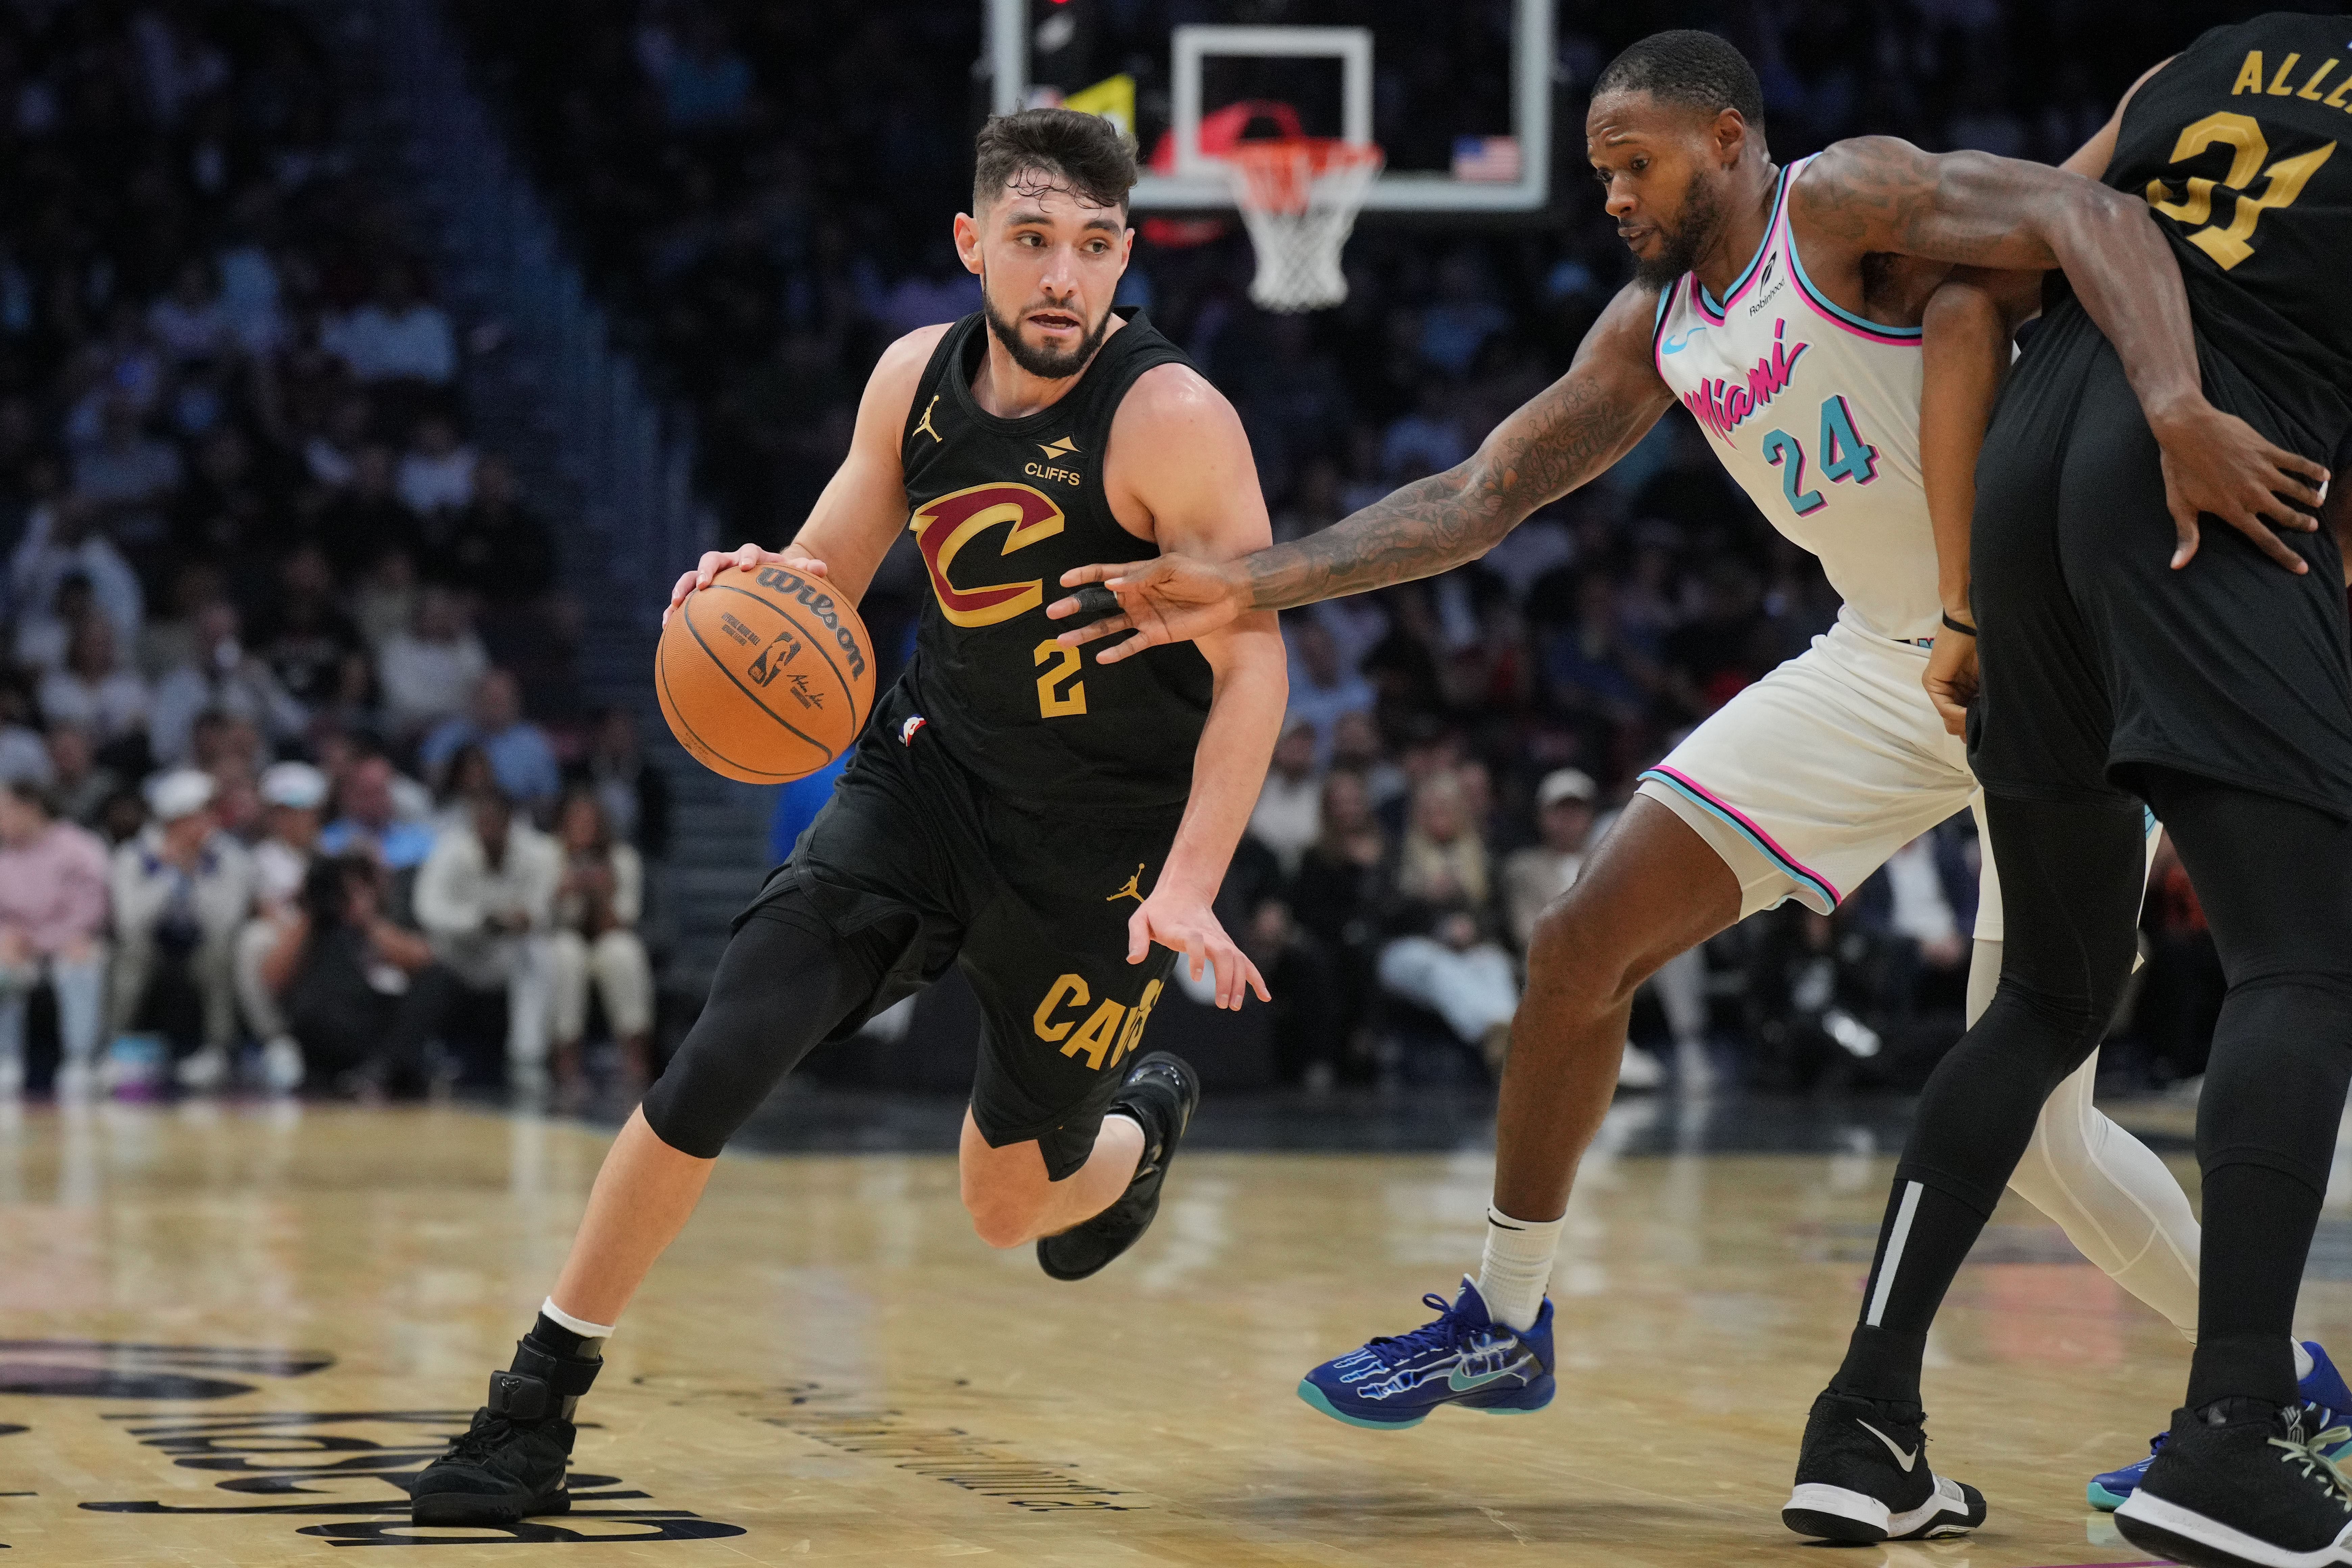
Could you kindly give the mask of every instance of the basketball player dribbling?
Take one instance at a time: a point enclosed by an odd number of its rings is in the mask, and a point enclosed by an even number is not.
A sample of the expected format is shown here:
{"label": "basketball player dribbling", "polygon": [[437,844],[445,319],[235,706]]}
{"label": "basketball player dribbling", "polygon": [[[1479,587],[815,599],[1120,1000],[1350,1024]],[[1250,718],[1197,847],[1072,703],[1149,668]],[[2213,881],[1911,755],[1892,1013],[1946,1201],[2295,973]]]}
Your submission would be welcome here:
{"label": "basketball player dribbling", "polygon": [[[1844,603],[1832,630],[1707,719],[1656,768],[1535,934],[1499,1100],[1495,1194],[1482,1268],[1433,1323],[1314,1367],[1300,1394],[1334,1417],[1367,1427],[1408,1427],[1444,1403],[1499,1413],[1539,1409],[1555,1394],[1549,1279],[1574,1170],[1611,1101],[1633,993],[1662,963],[1748,914],[1793,898],[1825,914],[1900,847],[1977,799],[1965,750],[1922,687],[1937,638],[1972,637],[1965,569],[1940,573],[1924,453],[1954,447],[1953,432],[1922,431],[1922,312],[1953,263],[2034,272],[2062,265],[2152,409],[2179,513],[2212,512],[2281,555],[2260,510],[2309,466],[2200,398],[2179,271],[2139,201],[2042,166],[1968,153],[1931,156],[1890,138],[1846,142],[1783,169],[1768,156],[1757,77],[1737,50],[1714,35],[1677,30],[1635,43],[1596,82],[1587,121],[1588,152],[1637,268],[1556,384],[1502,422],[1473,458],[1298,542],[1223,564],[1165,556],[1138,567],[1088,568],[1063,580],[1111,586],[1124,612],[1064,636],[1073,645],[1134,628],[1105,660],[1225,626],[1232,617],[1424,577],[1477,558],[1533,510],[1601,474],[1677,399],[1698,419],[1719,459],[1783,534],[1816,553]],[[2093,1109],[2089,1061],[2052,1093],[2011,1184],[2060,1224],[2081,1251],[2188,1332],[2197,1321],[2196,1228],[2178,1184],[2154,1154]],[[1898,1537],[1967,1529],[1981,1520],[1980,1498],[1906,1465],[1854,1528]],[[2000,972],[2000,900],[1988,856],[1970,984],[1971,1011],[1986,1005]],[[1870,1419],[1916,1456],[1920,1415],[1916,1405]]]}
{"label": "basketball player dribbling", "polygon": [[986,1024],[960,1153],[962,1199],[982,1240],[1001,1248],[1034,1243],[1045,1273],[1081,1279],[1127,1250],[1154,1217],[1165,1173],[1199,1096],[1191,1068],[1138,1045],[1177,953],[1228,1008],[1265,987],[1209,909],[1265,776],[1287,696],[1284,649],[1270,611],[1238,617],[1214,636],[1142,663],[1101,664],[1058,642],[1043,612],[1047,584],[1076,563],[1172,547],[1217,561],[1266,546],[1271,532],[1246,439],[1234,409],[1143,317],[1111,306],[1129,253],[1133,151],[1102,118],[1051,108],[992,120],[979,136],[972,213],[954,220],[959,252],[983,286],[980,313],[907,335],[885,352],[866,387],[849,454],[786,551],[712,552],[677,584],[672,609],[729,566],[779,563],[825,580],[854,605],[900,531],[912,531],[933,587],[908,671],[879,702],[831,800],[736,925],[700,1017],[608,1153],[555,1288],[470,1426],[413,1487],[416,1523],[498,1523],[564,1510],[574,1407],[600,1370],[602,1343],[656,1258],[686,1224],[724,1143],[813,1046],[839,1039],[958,963],[980,996]]}

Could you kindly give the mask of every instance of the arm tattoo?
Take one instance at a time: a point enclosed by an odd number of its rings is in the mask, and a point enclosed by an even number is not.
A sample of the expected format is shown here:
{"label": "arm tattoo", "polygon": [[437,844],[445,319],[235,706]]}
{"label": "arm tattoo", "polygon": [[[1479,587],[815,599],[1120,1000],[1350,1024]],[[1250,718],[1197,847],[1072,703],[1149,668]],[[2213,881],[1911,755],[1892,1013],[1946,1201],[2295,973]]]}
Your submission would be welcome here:
{"label": "arm tattoo", "polygon": [[1570,373],[1508,418],[1475,456],[1447,471],[1408,485],[1312,536],[1245,557],[1254,608],[1280,609],[1427,577],[1480,557],[1536,509],[1585,482],[1612,463],[1630,437],[1654,421],[1664,401],[1631,397],[1595,377]]}

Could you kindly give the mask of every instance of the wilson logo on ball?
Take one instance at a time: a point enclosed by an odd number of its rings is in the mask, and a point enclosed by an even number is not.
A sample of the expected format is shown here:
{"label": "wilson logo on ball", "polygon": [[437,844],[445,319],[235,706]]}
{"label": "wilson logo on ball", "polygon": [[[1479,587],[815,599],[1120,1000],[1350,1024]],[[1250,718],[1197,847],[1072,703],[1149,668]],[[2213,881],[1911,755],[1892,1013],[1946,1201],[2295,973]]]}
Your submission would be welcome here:
{"label": "wilson logo on ball", "polygon": [[943,495],[914,512],[909,522],[941,610],[952,624],[967,627],[987,626],[1012,619],[1044,603],[1043,578],[960,587],[951,578],[956,555],[979,536],[1002,525],[1009,529],[999,554],[1005,556],[1064,531],[1065,513],[1048,496],[1026,485],[993,481]]}

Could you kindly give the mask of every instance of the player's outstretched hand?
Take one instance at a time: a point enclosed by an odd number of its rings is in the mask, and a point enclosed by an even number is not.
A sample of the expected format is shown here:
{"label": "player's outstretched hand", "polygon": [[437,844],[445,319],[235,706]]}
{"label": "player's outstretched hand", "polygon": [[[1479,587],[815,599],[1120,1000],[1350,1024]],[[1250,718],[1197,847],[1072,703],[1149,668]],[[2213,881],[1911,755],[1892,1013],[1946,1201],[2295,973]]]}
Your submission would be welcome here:
{"label": "player's outstretched hand", "polygon": [[826,570],[824,563],[789,547],[784,552],[770,552],[754,543],[748,542],[730,552],[704,552],[697,566],[682,574],[674,585],[667,606],[663,613],[664,626],[690,592],[709,587],[719,573],[735,566],[750,571],[763,565],[784,565],[813,577],[824,577]]}
{"label": "player's outstretched hand", "polygon": [[1979,683],[1977,637],[1947,630],[1936,637],[1922,682],[1948,733],[1965,737],[1967,711],[1976,696]]}
{"label": "player's outstretched hand", "polygon": [[[1097,663],[1112,664],[1157,645],[1192,640],[1221,629],[1249,609],[1249,580],[1237,563],[1214,563],[1170,552],[1142,563],[1078,567],[1062,574],[1061,585],[1074,589],[1098,583],[1116,598],[1118,612],[1058,636],[1059,643],[1075,647],[1129,629],[1137,634],[1098,652]],[[1047,606],[1048,618],[1061,619],[1096,607],[1095,595],[1074,595]]]}
{"label": "player's outstretched hand", "polygon": [[1180,952],[1193,981],[1202,979],[1205,964],[1214,975],[1217,1006],[1238,1011],[1247,991],[1254,991],[1262,1002],[1270,1002],[1271,996],[1257,968],[1228,936],[1204,900],[1158,889],[1130,916],[1129,963],[1142,963],[1154,942]]}
{"label": "player's outstretched hand", "polygon": [[2325,502],[2328,473],[2325,466],[2273,446],[2248,423],[2199,398],[2193,408],[2156,426],[2168,509],[2176,524],[2177,546],[2170,564],[2176,570],[2186,566],[2200,548],[2199,514],[2216,514],[2242,532],[2273,561],[2298,575],[2308,571],[2307,563],[2279,538],[2274,531],[2310,532],[2318,527],[2314,512]]}

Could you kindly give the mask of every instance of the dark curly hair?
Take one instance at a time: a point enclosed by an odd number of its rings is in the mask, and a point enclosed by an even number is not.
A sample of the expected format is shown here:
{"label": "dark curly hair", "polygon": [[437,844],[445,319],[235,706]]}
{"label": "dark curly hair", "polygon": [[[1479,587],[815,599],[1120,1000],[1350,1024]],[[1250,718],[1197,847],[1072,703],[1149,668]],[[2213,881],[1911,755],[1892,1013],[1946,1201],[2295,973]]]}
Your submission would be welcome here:
{"label": "dark curly hair", "polygon": [[982,211],[1009,188],[1024,195],[1041,195],[1058,188],[1096,206],[1124,208],[1139,174],[1133,144],[1108,121],[1097,115],[1060,108],[1041,108],[990,118],[977,136],[974,194],[974,212]]}

